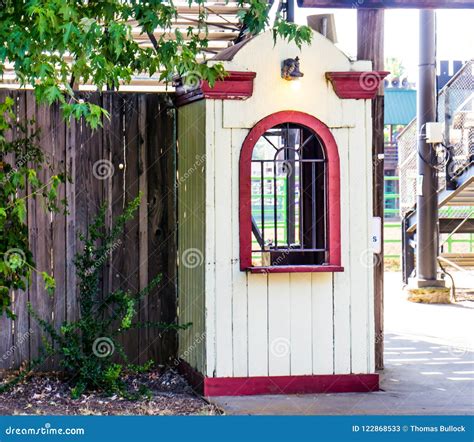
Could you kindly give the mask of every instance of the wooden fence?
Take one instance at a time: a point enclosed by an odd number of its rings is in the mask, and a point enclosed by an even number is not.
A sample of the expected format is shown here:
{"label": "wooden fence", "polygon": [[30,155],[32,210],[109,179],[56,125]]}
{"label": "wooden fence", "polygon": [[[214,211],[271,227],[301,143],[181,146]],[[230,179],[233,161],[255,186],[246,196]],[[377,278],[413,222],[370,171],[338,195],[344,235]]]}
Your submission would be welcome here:
{"label": "wooden fence", "polygon": [[[166,104],[166,96],[154,94],[122,94],[116,93],[88,94],[87,99],[108,109],[110,120],[104,119],[103,127],[93,131],[81,121],[72,121],[69,125],[63,120],[58,106],[38,106],[31,91],[0,91],[0,103],[8,95],[15,99],[17,117],[21,120],[34,118],[35,124],[40,130],[40,145],[57,170],[66,167],[73,181],[61,186],[61,198],[67,198],[69,214],[48,214],[40,202],[29,198],[27,219],[31,247],[38,270],[52,272],[56,281],[56,289],[53,297],[46,293],[41,276],[35,273],[27,291],[14,293],[13,309],[17,316],[15,322],[2,317],[0,321],[0,368],[6,369],[17,368],[25,361],[34,359],[42,346],[41,329],[27,311],[28,300],[41,317],[51,320],[57,328],[66,319],[76,318],[78,314],[78,291],[73,259],[80,245],[77,232],[84,232],[102,204],[107,203],[107,223],[122,212],[123,206],[141,191],[143,195],[137,216],[127,224],[124,234],[111,250],[101,283],[104,292],[120,288],[140,291],[158,272],[163,274],[162,283],[140,304],[139,321],[157,321],[172,322],[176,319],[175,250],[175,111]],[[123,337],[122,342],[133,363],[142,363],[151,358],[162,364],[176,352],[176,336],[172,333],[160,334],[150,329],[130,332]],[[44,364],[43,369],[56,369],[58,361],[51,359]],[[43,180],[47,180],[49,171],[44,169],[37,172]]]}

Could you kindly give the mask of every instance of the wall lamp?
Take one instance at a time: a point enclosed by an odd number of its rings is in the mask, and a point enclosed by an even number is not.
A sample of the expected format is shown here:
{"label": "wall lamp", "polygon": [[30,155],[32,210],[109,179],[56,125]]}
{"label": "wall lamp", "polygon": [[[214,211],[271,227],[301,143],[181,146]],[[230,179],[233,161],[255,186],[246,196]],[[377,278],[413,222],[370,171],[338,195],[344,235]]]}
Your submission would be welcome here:
{"label": "wall lamp", "polygon": [[304,76],[304,75],[300,70],[300,64],[299,57],[293,58],[295,59],[289,58],[284,60],[282,64],[281,73],[282,78],[289,81],[296,80]]}

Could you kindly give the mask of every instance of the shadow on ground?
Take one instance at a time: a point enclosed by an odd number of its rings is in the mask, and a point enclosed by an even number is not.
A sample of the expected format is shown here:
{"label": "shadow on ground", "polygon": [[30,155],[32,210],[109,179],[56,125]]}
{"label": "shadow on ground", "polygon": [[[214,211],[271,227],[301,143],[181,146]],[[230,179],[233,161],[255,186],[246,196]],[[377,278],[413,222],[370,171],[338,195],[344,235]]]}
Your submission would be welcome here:
{"label": "shadow on ground", "polygon": [[386,274],[385,314],[385,368],[381,373],[381,391],[370,393],[350,393],[303,395],[272,395],[211,398],[213,402],[229,414],[284,415],[340,415],[344,414],[417,415],[472,415],[474,408],[474,310],[471,302],[455,305],[437,305],[415,304],[408,302],[402,290],[400,273]]}

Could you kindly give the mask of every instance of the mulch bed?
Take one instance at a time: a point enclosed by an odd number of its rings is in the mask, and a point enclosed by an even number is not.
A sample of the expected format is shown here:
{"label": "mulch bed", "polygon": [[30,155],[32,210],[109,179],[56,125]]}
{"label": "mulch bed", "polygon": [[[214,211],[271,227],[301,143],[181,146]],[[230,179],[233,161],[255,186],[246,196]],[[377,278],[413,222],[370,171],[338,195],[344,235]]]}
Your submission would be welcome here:
{"label": "mulch bed", "polygon": [[151,397],[133,401],[116,395],[107,397],[99,393],[91,392],[83,395],[78,399],[72,399],[70,392],[71,386],[57,373],[48,373],[35,375],[4,393],[0,394],[0,415],[211,415],[220,414],[219,410],[195,394],[183,378],[173,370],[162,372],[157,370],[142,374],[125,376],[125,381],[130,392],[137,392],[140,386],[145,385],[151,392]]}

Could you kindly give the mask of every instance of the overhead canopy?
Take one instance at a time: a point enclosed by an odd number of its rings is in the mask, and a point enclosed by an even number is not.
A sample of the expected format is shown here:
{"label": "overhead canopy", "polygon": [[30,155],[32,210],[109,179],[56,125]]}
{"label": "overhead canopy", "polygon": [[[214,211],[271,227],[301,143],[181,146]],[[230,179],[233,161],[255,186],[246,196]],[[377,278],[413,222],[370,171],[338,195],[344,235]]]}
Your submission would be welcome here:
{"label": "overhead canopy", "polygon": [[384,106],[385,110],[384,119],[384,124],[389,125],[407,125],[416,115],[416,90],[410,89],[388,88],[390,89],[385,89],[385,101]]}
{"label": "overhead canopy", "polygon": [[390,8],[440,9],[451,9],[474,8],[474,0],[298,0],[298,5],[301,7],[316,8],[346,8],[350,9],[355,8],[359,9]]}

